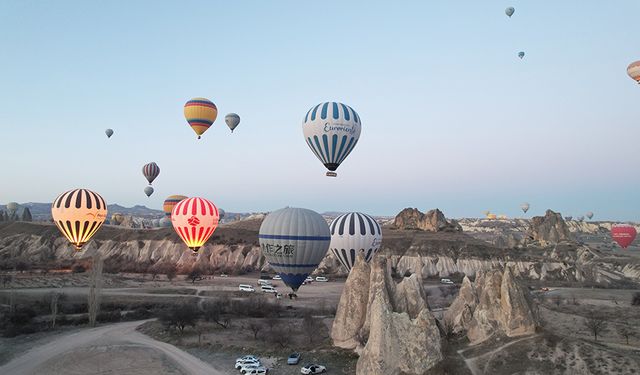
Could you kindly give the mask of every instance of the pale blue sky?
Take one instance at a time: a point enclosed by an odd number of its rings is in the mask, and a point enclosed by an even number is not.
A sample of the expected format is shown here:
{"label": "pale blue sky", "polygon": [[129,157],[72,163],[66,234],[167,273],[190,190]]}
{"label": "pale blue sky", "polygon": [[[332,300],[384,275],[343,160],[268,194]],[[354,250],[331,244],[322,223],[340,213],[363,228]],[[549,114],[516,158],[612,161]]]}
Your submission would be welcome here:
{"label": "pale blue sky", "polygon": [[[518,216],[520,202],[530,201],[532,215],[551,208],[576,216],[592,209],[598,219],[640,220],[639,186],[640,88],[625,75],[628,63],[640,59],[637,22],[640,6],[638,0],[488,1],[132,1],[0,1],[0,138],[2,142],[0,202],[50,201],[67,188],[86,187],[99,192],[110,203],[159,207],[168,194],[208,197],[227,211],[266,211],[289,205],[324,211],[358,210],[374,214],[394,214],[404,207],[442,208],[448,216],[477,216],[484,210]],[[330,99],[351,105],[364,121],[359,144],[338,170],[338,178],[330,179],[302,138],[301,119],[311,106]],[[185,121],[181,109],[186,100],[198,96],[208,97],[218,105],[220,117],[199,142]],[[155,160],[161,169],[152,198],[146,199],[141,165]],[[232,136],[222,120],[227,112],[239,113],[243,121]],[[517,7],[511,20],[503,14],[507,6]],[[116,134],[108,141],[103,131],[112,127]],[[521,62],[516,55],[521,50],[527,54]]]}

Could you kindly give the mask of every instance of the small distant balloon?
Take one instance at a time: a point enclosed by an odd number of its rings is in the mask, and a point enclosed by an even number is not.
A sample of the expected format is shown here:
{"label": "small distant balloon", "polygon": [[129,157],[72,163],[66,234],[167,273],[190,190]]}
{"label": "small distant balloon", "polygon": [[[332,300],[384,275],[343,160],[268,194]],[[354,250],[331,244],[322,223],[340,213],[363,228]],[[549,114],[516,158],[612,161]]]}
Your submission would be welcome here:
{"label": "small distant balloon", "polygon": [[202,134],[208,130],[210,126],[214,123],[217,117],[217,107],[213,102],[205,98],[195,98],[188,101],[184,106],[184,114],[185,118],[200,140]]}
{"label": "small distant balloon", "polygon": [[572,221],[573,217],[571,216],[566,216],[565,219],[565,221]]}
{"label": "small distant balloon", "polygon": [[629,65],[627,69],[627,73],[631,79],[632,78],[635,81],[640,84],[640,61],[635,61]]}
{"label": "small distant balloon", "polygon": [[111,129],[107,129],[106,128],[105,133],[109,139],[114,133],[115,132]]}
{"label": "small distant balloon", "polygon": [[181,201],[188,198],[187,196],[181,195],[172,195],[168,197],[167,197],[163,203],[163,210],[165,214],[165,216],[170,218],[173,209],[176,204]]}
{"label": "small distant balloon", "polygon": [[143,166],[142,170],[144,177],[148,180],[149,184],[150,185],[151,185],[153,181],[157,178],[160,172],[160,168],[158,166],[154,161]]}
{"label": "small distant balloon", "polygon": [[144,188],[144,193],[148,196],[146,197],[150,197],[153,194],[154,190],[152,186],[148,186]]}
{"label": "small distant balloon", "polygon": [[14,202],[11,202],[6,205],[6,208],[10,215],[11,214],[17,212],[20,206],[18,203]]}
{"label": "small distant balloon", "polygon": [[513,7],[507,7],[505,10],[505,14],[509,17],[511,18],[512,16],[515,12],[515,8]]}
{"label": "small distant balloon", "polygon": [[527,213],[528,209],[529,211],[530,205],[530,204],[525,202],[520,205],[520,207],[524,213]]}
{"label": "small distant balloon", "polygon": [[634,226],[626,224],[618,224],[612,226],[611,233],[612,239],[620,246],[625,249],[636,239],[637,232]]}
{"label": "small distant balloon", "polygon": [[225,122],[230,129],[233,134],[234,129],[237,127],[240,122],[240,116],[234,113],[230,113],[225,116]]}
{"label": "small distant balloon", "polygon": [[225,217],[226,213],[223,209],[219,208],[218,209],[219,219],[221,220]]}
{"label": "small distant balloon", "polygon": [[522,52],[522,51],[518,53],[518,57],[521,59],[523,59],[525,55],[525,52]]}
{"label": "small distant balloon", "polygon": [[588,212],[584,215],[590,220],[593,218],[594,214],[593,212]]}

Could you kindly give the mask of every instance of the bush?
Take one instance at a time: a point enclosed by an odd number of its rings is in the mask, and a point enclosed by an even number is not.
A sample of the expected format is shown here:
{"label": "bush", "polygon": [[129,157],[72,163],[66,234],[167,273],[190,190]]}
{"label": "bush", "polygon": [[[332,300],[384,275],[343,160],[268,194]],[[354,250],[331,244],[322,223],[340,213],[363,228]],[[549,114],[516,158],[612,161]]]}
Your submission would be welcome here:
{"label": "bush", "polygon": [[630,303],[634,306],[640,306],[640,292],[635,292],[632,297],[632,302]]}
{"label": "bush", "polygon": [[75,264],[74,266],[73,264],[72,270],[71,268],[72,273],[84,273],[86,272],[86,268],[83,265],[79,264]]}

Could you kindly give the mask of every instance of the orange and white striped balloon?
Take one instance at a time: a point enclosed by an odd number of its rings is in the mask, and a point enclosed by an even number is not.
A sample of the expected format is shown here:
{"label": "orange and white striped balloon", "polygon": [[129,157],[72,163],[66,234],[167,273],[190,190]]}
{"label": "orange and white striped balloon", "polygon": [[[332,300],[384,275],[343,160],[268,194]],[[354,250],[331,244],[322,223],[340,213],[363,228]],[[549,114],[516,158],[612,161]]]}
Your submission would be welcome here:
{"label": "orange and white striped balloon", "polygon": [[634,80],[640,84],[640,61],[635,61],[628,66],[627,71],[628,75]]}
{"label": "orange and white striped balloon", "polygon": [[51,208],[52,217],[59,230],[79,252],[82,248],[101,227],[106,218],[107,212],[107,205],[103,198],[98,194],[92,191],[85,189],[75,189],[64,193],[58,196],[54,201]]}
{"label": "orange and white striped balloon", "polygon": [[176,204],[172,211],[171,216],[172,224],[176,232],[190,249],[196,254],[201,246],[202,247],[211,236],[217,227],[219,220],[219,213],[217,207],[210,201],[203,198],[193,197],[182,200]]}

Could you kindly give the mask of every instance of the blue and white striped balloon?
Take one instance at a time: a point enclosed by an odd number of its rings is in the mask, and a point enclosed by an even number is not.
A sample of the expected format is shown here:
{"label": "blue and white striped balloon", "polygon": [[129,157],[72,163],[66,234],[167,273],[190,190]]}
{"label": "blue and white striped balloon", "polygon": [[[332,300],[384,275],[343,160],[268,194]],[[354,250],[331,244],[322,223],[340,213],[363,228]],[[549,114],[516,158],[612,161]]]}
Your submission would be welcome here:
{"label": "blue and white striped balloon", "polygon": [[325,102],[312,107],[307,113],[303,122],[303,133],[306,141],[312,151],[330,172],[327,173],[328,176],[336,176],[335,171],[351,152],[357,143],[361,132],[361,121],[357,113],[350,107],[344,104],[336,102]]}
{"label": "blue and white striped balloon", "polygon": [[295,292],[305,280],[317,267],[327,253],[331,239],[328,225],[322,216],[314,211],[302,208],[285,208],[273,212],[266,216],[259,229],[259,240],[262,252],[269,264],[281,277],[284,283],[290,287]]}
{"label": "blue and white striped balloon", "polygon": [[364,260],[368,263],[379,249],[382,241],[382,233],[380,225],[369,215],[357,212],[351,212],[339,216],[333,220],[330,226],[331,238],[330,249],[343,266],[350,271],[354,264],[358,252],[364,252],[365,256]]}

